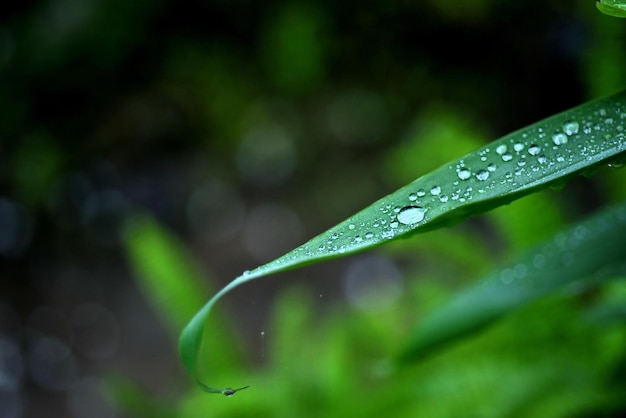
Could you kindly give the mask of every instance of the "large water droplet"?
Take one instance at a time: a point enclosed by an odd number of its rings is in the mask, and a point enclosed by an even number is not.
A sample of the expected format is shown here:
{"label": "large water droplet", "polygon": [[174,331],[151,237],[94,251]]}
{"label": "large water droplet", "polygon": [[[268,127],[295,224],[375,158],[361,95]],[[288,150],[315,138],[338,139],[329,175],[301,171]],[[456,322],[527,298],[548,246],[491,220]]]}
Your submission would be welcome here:
{"label": "large water droplet", "polygon": [[579,129],[579,123],[574,121],[569,121],[565,123],[564,123],[562,127],[562,128],[566,135],[570,136],[575,134],[578,133]]}
{"label": "large water droplet", "polygon": [[513,157],[510,153],[506,153],[502,155],[502,160],[506,162],[510,161],[514,158]]}
{"label": "large water droplet", "polygon": [[506,153],[507,151],[507,145],[503,144],[496,146],[496,150],[495,148],[497,154],[502,155]]}
{"label": "large water droplet", "polygon": [[439,195],[441,192],[441,187],[437,186],[433,186],[430,191],[431,194],[435,196]]}
{"label": "large water droplet", "polygon": [[466,180],[470,178],[471,176],[471,171],[465,168],[463,168],[458,171],[458,177],[462,180]]}
{"label": "large water droplet", "polygon": [[556,133],[552,136],[552,139],[555,145],[562,145],[568,142],[568,138],[567,137],[564,133],[560,132]]}
{"label": "large water droplet", "polygon": [[403,208],[397,216],[398,221],[403,224],[407,225],[411,225],[419,222],[423,220],[425,216],[426,210],[425,208],[418,206],[408,206]]}
{"label": "large water droplet", "polygon": [[528,153],[534,156],[538,155],[541,151],[541,148],[537,145],[536,144],[532,144],[528,149]]}
{"label": "large water droplet", "polygon": [[524,144],[520,143],[516,143],[515,145],[514,143],[514,150],[517,152],[521,152],[524,148]]}
{"label": "large water droplet", "polygon": [[488,179],[490,174],[489,173],[487,170],[480,170],[476,175],[477,179],[483,181]]}

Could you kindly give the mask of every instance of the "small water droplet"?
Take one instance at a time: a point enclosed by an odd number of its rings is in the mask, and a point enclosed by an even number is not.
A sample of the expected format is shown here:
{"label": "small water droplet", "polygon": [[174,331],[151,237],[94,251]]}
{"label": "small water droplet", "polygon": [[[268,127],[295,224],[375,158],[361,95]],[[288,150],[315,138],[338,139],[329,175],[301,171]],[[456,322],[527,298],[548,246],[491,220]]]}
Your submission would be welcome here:
{"label": "small water droplet", "polygon": [[348,228],[351,230],[355,229],[355,225],[353,224],[349,224]]}
{"label": "small water droplet", "polygon": [[362,237],[358,235],[356,237],[355,235],[354,241],[358,243],[358,242],[362,242]]}
{"label": "small water droplet", "polygon": [[374,237],[374,234],[372,232],[368,232],[365,234],[365,238],[368,239],[370,239]]}
{"label": "small water droplet", "polygon": [[426,193],[424,189],[419,189],[417,192],[417,196],[420,197],[426,196],[425,195]]}
{"label": "small water droplet", "polygon": [[396,221],[392,221],[394,222],[390,222],[390,227],[393,228],[397,228],[399,225],[400,224]]}
{"label": "small water droplet", "polygon": [[333,233],[331,236],[331,239],[335,240],[340,236],[336,233]]}
{"label": "small water droplet", "polygon": [[510,161],[514,158],[513,157],[510,153],[506,153],[502,155],[502,160],[506,162]]}
{"label": "small water droplet", "polygon": [[538,157],[538,162],[541,164],[545,164],[547,161],[547,157],[544,155],[542,155]]}
{"label": "small water droplet", "polygon": [[505,144],[500,144],[502,145],[498,145],[495,150],[496,150],[496,153],[500,155],[504,155],[507,151],[507,145]]}
{"label": "small water droplet", "polygon": [[466,180],[470,178],[471,176],[471,171],[465,168],[463,168],[458,171],[458,177],[462,180]]}
{"label": "small water droplet", "polygon": [[448,197],[447,195],[444,195],[440,196],[439,200],[443,203],[447,202],[449,198]]}
{"label": "small water droplet", "polygon": [[515,143],[513,149],[517,152],[521,152],[524,148],[524,144],[520,143]]}
{"label": "small water droplet", "polygon": [[244,276],[248,276],[250,274],[250,270],[246,270],[241,274]]}
{"label": "small water droplet", "polygon": [[412,193],[410,194],[409,194],[408,198],[410,201],[414,201],[418,199],[417,193]]}
{"label": "small water droplet", "polygon": [[441,192],[441,188],[438,186],[433,186],[430,191],[431,194],[435,196],[439,195]]}
{"label": "small water droplet", "polygon": [[489,171],[485,170],[480,170],[476,175],[477,179],[483,181],[487,180],[489,177]]}
{"label": "small water droplet", "polygon": [[397,206],[395,207],[394,207],[393,211],[396,213],[400,212],[401,208],[402,207]]}
{"label": "small water droplet", "polygon": [[488,171],[493,172],[495,172],[497,167],[495,163],[490,163],[487,167]]}
{"label": "small water droplet", "polygon": [[578,133],[579,129],[579,123],[574,121],[569,121],[565,123],[564,123],[562,127],[563,130],[566,135],[569,136],[573,135]]}
{"label": "small water droplet", "polygon": [[556,133],[552,136],[552,139],[555,145],[562,145],[568,142],[568,138],[567,137],[564,133],[560,132]]}
{"label": "small water droplet", "polygon": [[407,225],[411,225],[419,222],[423,220],[425,216],[426,210],[425,208],[417,206],[408,206],[403,208],[399,214],[398,213],[397,220],[401,223]]}
{"label": "small water droplet", "polygon": [[320,245],[318,248],[319,251],[323,251],[325,250],[325,246],[324,245]]}

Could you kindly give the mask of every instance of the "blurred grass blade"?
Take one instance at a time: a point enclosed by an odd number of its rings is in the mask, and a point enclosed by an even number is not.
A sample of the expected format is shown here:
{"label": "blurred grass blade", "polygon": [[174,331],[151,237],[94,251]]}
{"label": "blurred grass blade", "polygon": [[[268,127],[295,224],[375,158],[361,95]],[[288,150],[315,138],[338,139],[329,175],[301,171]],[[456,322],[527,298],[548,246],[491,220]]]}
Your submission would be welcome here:
{"label": "blurred grass blade", "polygon": [[626,18],[626,2],[618,0],[600,0],[596,2],[597,9],[603,13],[607,15],[615,17]]}
{"label": "blurred grass blade", "polygon": [[148,298],[172,330],[177,330],[184,326],[195,313],[203,304],[209,293],[204,280],[192,257],[186,253],[182,244],[147,215],[138,215],[129,220],[126,226],[125,237],[125,247],[137,281],[142,291]]}
{"label": "blurred grass blade", "polygon": [[599,166],[621,157],[626,150],[623,127],[626,122],[626,92],[622,92],[571,109],[515,132],[439,168],[429,173],[382,199],[290,252],[237,278],[218,293],[200,310],[182,332],[179,344],[182,361],[192,375],[196,374],[196,363],[205,320],[215,302],[228,291],[249,280],[312,263],[343,256],[377,246],[394,239],[456,223],[471,216],[508,203],[518,198],[550,185],[564,183],[569,177],[584,172],[591,172]]}
{"label": "blurred grass blade", "polygon": [[591,218],[554,237],[508,267],[493,273],[475,285],[459,293],[448,303],[423,320],[400,358],[404,360],[414,360],[479,329],[521,306],[552,291],[574,283],[582,287],[593,284],[611,275],[626,273],[626,203],[622,203]]}

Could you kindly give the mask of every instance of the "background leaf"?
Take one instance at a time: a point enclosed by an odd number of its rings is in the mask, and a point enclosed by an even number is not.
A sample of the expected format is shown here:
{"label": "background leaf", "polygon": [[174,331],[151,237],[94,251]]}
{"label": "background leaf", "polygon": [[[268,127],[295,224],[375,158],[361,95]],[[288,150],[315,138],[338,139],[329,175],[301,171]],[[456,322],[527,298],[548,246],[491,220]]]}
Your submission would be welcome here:
{"label": "background leaf", "polygon": [[401,356],[402,360],[415,360],[454,340],[474,332],[521,306],[550,292],[568,285],[574,285],[579,289],[590,287],[605,278],[618,274],[626,274],[626,203],[605,210],[605,211],[558,234],[507,267],[493,273],[469,288],[460,292],[450,301],[422,321]]}

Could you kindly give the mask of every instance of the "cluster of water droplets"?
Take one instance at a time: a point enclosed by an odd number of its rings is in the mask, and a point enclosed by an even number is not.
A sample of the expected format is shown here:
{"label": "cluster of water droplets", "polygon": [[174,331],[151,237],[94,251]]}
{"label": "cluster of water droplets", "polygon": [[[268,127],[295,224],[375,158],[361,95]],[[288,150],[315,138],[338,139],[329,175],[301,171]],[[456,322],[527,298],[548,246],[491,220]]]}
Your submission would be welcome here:
{"label": "cluster of water droplets", "polygon": [[[490,191],[497,194],[531,182],[547,174],[558,171],[569,164],[582,159],[590,160],[608,147],[619,144],[625,152],[624,126],[626,122],[626,111],[614,108],[609,111],[598,108],[592,115],[563,121],[557,125],[544,124],[540,127],[532,127],[473,153],[446,168],[456,174],[447,184],[428,184],[423,181],[416,183],[415,190],[408,189],[404,197],[397,193],[376,204],[380,211],[379,216],[372,219],[371,212],[361,218],[359,214],[330,231],[323,242],[318,241],[314,248],[305,245],[297,249],[294,253],[303,252],[309,257],[318,255],[341,254],[349,250],[366,246],[374,242],[393,238],[398,234],[417,227],[425,222],[438,211],[447,211],[441,204],[455,204],[467,202],[489,196]],[[614,161],[615,166],[623,165],[626,157]],[[520,270],[511,272],[514,277],[521,276]]]}

